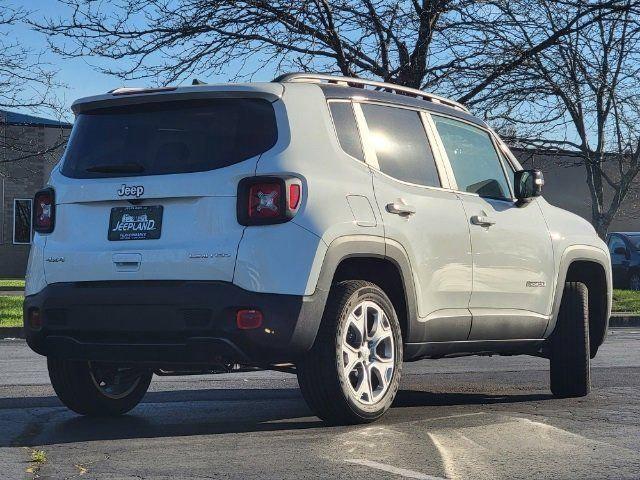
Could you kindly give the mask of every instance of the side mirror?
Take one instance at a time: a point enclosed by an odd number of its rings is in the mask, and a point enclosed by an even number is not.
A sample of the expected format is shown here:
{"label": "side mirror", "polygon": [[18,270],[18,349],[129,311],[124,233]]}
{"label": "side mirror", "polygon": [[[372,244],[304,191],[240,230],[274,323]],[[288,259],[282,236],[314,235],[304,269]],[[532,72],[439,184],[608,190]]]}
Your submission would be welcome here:
{"label": "side mirror", "polygon": [[614,249],[614,254],[619,255],[627,256],[627,250],[625,247],[619,246]]}
{"label": "side mirror", "polygon": [[521,170],[514,173],[515,195],[518,200],[530,200],[541,195],[544,184],[544,176],[540,170]]}

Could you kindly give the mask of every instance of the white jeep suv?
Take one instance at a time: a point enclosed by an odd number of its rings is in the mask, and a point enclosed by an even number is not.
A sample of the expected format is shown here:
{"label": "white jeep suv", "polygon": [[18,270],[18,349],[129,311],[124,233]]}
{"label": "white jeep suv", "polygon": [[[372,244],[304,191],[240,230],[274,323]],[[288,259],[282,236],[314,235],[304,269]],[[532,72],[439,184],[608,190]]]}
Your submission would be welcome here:
{"label": "white jeep suv", "polygon": [[268,83],[234,84],[118,90],[74,102],[76,120],[65,155],[34,202],[34,239],[29,262],[24,311],[25,333],[32,349],[47,357],[51,382],[60,399],[76,413],[92,415],[119,415],[133,408],[145,394],[153,374],[232,371],[252,367],[296,372],[304,398],[318,416],[330,423],[372,422],[388,409],[397,393],[403,361],[476,354],[535,355],[550,359],[551,391],[558,396],[580,396],[590,391],[589,363],[606,336],[611,303],[611,270],[608,250],[587,221],[548,204],[540,195],[543,181],[540,171],[523,170],[508,148],[484,123],[455,102],[419,91],[384,83],[322,75],[288,74]]}

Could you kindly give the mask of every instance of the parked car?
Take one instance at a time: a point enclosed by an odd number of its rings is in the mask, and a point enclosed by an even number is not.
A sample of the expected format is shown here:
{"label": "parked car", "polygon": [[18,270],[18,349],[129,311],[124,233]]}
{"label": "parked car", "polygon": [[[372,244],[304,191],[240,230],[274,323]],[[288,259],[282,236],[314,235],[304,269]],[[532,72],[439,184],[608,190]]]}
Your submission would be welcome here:
{"label": "parked car", "polygon": [[65,405],[83,415],[116,415],[129,411],[143,398],[154,372],[165,375],[255,367],[296,372],[304,398],[319,417],[333,424],[367,422],[377,419],[390,407],[398,389],[403,362],[462,355],[534,355],[550,359],[551,391],[558,397],[587,395],[590,388],[589,365],[606,335],[611,305],[611,267],[608,249],[587,221],[551,205],[540,196],[544,181],[539,170],[524,170],[499,137],[461,104],[417,90],[367,80],[307,74],[288,74],[269,83],[235,84],[117,90],[73,103],[76,119],[67,150],[34,203],[35,234],[29,262],[24,313],[28,345],[47,358],[52,386]]}
{"label": "parked car", "polygon": [[640,288],[640,232],[611,232],[607,238],[607,242],[611,256],[614,287],[638,291]]}

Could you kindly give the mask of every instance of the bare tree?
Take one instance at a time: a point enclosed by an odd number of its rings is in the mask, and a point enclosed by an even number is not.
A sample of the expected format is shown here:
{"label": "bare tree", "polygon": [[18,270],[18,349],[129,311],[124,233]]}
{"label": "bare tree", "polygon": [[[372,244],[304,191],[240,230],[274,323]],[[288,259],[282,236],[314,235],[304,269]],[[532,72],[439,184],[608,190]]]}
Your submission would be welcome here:
{"label": "bare tree", "polygon": [[13,6],[4,0],[0,0],[0,108],[18,108],[27,109],[48,107],[53,108],[57,107],[53,93],[54,88],[58,86],[55,82],[55,71],[42,58],[41,54],[30,50],[22,45],[20,40],[11,36],[11,27],[19,22],[25,21],[30,12],[22,8]]}
{"label": "bare tree", "polygon": [[[0,0],[0,110],[12,110],[43,111],[58,118],[63,118],[61,103],[55,95],[56,89],[61,86],[56,80],[56,71],[44,60],[41,52],[35,52],[23,46],[20,40],[13,35],[12,28],[17,24],[26,21],[31,12],[7,2],[6,0]],[[4,166],[9,163],[27,161],[33,157],[45,157],[59,151],[65,140],[62,130],[60,136],[50,145],[44,145],[36,139],[24,135],[23,128],[13,125],[7,125],[6,114],[0,111],[0,177],[10,177],[9,169]]]}
{"label": "bare tree", "polygon": [[67,17],[32,22],[33,27],[49,36],[52,50],[69,57],[95,56],[112,60],[102,71],[128,79],[152,79],[161,84],[178,82],[191,75],[235,72],[231,79],[250,75],[267,65],[278,70],[312,70],[346,75],[372,77],[417,88],[434,89],[465,102],[478,112],[489,112],[488,118],[526,125],[538,133],[573,125],[575,132],[553,144],[578,150],[583,156],[593,203],[593,222],[603,236],[637,175],[639,156],[634,81],[637,47],[635,22],[640,14],[637,0],[486,0],[481,2],[469,0],[302,0],[294,2],[277,0],[120,0],[115,6],[98,0],[60,0],[72,13]]}
{"label": "bare tree", "polygon": [[[640,19],[635,11],[630,8],[597,20],[588,26],[564,37],[562,41],[532,56],[512,71],[504,83],[496,84],[483,92],[483,106],[490,111],[492,120],[519,126],[521,141],[576,152],[578,161],[584,166],[591,198],[591,210],[592,222],[600,236],[605,236],[612,221],[631,192],[637,191],[636,179],[640,170],[640,88],[637,83],[640,72]],[[526,29],[520,22],[513,24],[517,37],[527,39],[535,24],[542,30],[547,23],[555,29],[577,13],[571,9],[559,8],[556,2],[542,1],[538,9],[531,11]],[[523,6],[520,2],[512,2],[513,13],[504,11],[514,18]],[[505,36],[502,41],[508,42],[510,38]]]}
{"label": "bare tree", "polygon": [[[259,60],[256,71],[269,64],[277,69],[314,70],[353,76],[373,77],[417,88],[440,88],[464,86],[464,90],[453,91],[464,101],[470,101],[491,84],[531,56],[547,48],[563,37],[621,8],[630,8],[621,0],[586,2],[582,0],[560,0],[557,4],[584,5],[582,9],[574,9],[575,15],[549,29],[530,43],[521,42],[519,50],[503,49],[496,57],[492,36],[498,28],[486,29],[486,25],[508,18],[501,11],[509,8],[510,0],[478,1],[471,0],[301,0],[297,2],[274,0],[122,0],[115,6],[94,0],[59,0],[72,11],[70,18],[56,18],[34,23],[34,27],[50,36],[52,48],[62,55],[76,57],[91,55],[116,60],[104,72],[128,79],[152,78],[163,84],[179,81],[189,75],[228,73],[232,68],[239,77],[253,74],[246,66],[248,59]],[[474,84],[458,84],[454,79],[461,72],[473,72]]]}

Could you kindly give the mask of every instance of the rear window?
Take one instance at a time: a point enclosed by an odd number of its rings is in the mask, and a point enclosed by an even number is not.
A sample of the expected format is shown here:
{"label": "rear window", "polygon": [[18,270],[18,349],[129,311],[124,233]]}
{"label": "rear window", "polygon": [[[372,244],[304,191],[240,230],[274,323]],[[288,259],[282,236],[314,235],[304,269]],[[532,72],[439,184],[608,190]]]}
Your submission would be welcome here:
{"label": "rear window", "polygon": [[66,176],[74,178],[94,178],[187,173],[214,170],[234,164],[263,153],[275,145],[277,138],[277,129],[274,109],[270,102],[260,99],[215,99],[162,102],[104,108],[81,113],[76,119],[61,171]]}

